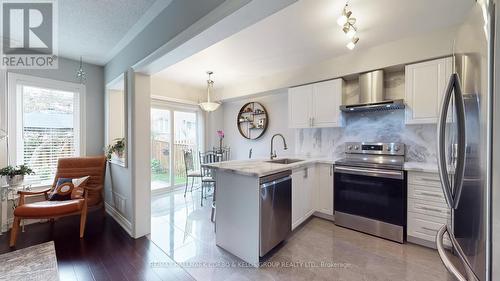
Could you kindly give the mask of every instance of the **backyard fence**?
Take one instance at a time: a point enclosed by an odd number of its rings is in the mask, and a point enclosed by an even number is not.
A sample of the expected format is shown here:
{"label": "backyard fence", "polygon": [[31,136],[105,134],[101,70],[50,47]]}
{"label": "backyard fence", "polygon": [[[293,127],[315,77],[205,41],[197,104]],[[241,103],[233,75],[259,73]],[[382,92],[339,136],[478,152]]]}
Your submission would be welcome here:
{"label": "backyard fence", "polygon": [[[152,164],[153,173],[169,173],[170,164],[170,142],[161,140],[152,140],[152,146],[151,154]],[[176,141],[173,145],[173,156],[174,162],[173,164],[174,174],[177,177],[186,177],[186,173],[185,168],[183,151],[190,149],[193,151],[194,163],[196,163],[199,161],[196,161],[197,153],[196,145],[185,141]]]}

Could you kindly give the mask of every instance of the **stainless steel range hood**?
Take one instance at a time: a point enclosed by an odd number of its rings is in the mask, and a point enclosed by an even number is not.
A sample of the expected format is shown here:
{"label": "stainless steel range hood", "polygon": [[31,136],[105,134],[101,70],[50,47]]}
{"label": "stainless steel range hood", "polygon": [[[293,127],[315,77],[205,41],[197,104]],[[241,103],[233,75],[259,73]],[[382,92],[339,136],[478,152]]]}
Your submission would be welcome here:
{"label": "stainless steel range hood", "polygon": [[404,102],[402,99],[396,100],[384,100],[384,74],[382,69],[370,72],[359,75],[359,87],[360,91],[359,98],[359,103],[355,104],[340,106],[340,110],[346,112],[374,111],[385,110],[400,109],[404,108]]}

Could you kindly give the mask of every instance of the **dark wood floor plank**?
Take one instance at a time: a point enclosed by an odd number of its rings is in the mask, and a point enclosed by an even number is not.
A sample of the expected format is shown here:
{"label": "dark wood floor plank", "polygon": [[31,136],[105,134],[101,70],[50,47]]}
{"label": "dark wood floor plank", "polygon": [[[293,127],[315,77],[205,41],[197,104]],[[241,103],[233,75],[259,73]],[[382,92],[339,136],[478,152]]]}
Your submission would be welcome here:
{"label": "dark wood floor plank", "polygon": [[172,268],[156,268],[151,265],[155,262],[174,262],[147,238],[133,239],[109,216],[103,217],[101,212],[89,213],[84,240],[79,238],[79,221],[78,217],[61,218],[54,223],[38,223],[26,226],[25,231],[19,234],[18,241],[15,249],[9,249],[8,244],[10,233],[0,234],[0,254],[53,240],[55,244],[60,280],[76,280],[81,281],[94,280],[98,281],[105,280],[135,281],[150,280],[154,281],[169,280],[194,280],[182,267]]}

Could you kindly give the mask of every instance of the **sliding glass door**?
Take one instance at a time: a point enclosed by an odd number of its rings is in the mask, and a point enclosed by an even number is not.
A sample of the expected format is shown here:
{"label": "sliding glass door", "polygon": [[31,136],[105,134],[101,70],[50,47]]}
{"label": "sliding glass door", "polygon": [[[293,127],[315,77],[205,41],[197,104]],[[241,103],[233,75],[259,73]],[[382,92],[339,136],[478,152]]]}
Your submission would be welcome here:
{"label": "sliding glass door", "polygon": [[[199,127],[198,115],[196,109],[191,110],[184,108],[172,106],[167,103],[154,101],[152,106],[151,113],[151,185],[152,191],[161,191],[170,190],[176,187],[184,185],[187,179],[183,155],[185,150],[191,150],[193,156],[198,156],[199,134],[198,135]],[[197,163],[196,158],[193,162]]]}
{"label": "sliding glass door", "polygon": [[152,190],[171,187],[171,157],[170,157],[172,134],[171,133],[171,111],[167,109],[153,107],[151,111],[151,186]]}

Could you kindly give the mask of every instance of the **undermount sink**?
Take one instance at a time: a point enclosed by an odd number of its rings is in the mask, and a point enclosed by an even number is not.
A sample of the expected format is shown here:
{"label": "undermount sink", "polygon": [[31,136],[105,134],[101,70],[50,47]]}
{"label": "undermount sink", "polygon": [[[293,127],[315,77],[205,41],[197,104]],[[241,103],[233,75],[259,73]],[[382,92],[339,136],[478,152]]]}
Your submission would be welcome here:
{"label": "undermount sink", "polygon": [[298,159],[282,158],[284,159],[279,159],[267,161],[265,161],[269,163],[286,164],[290,164],[303,161],[305,160]]}

